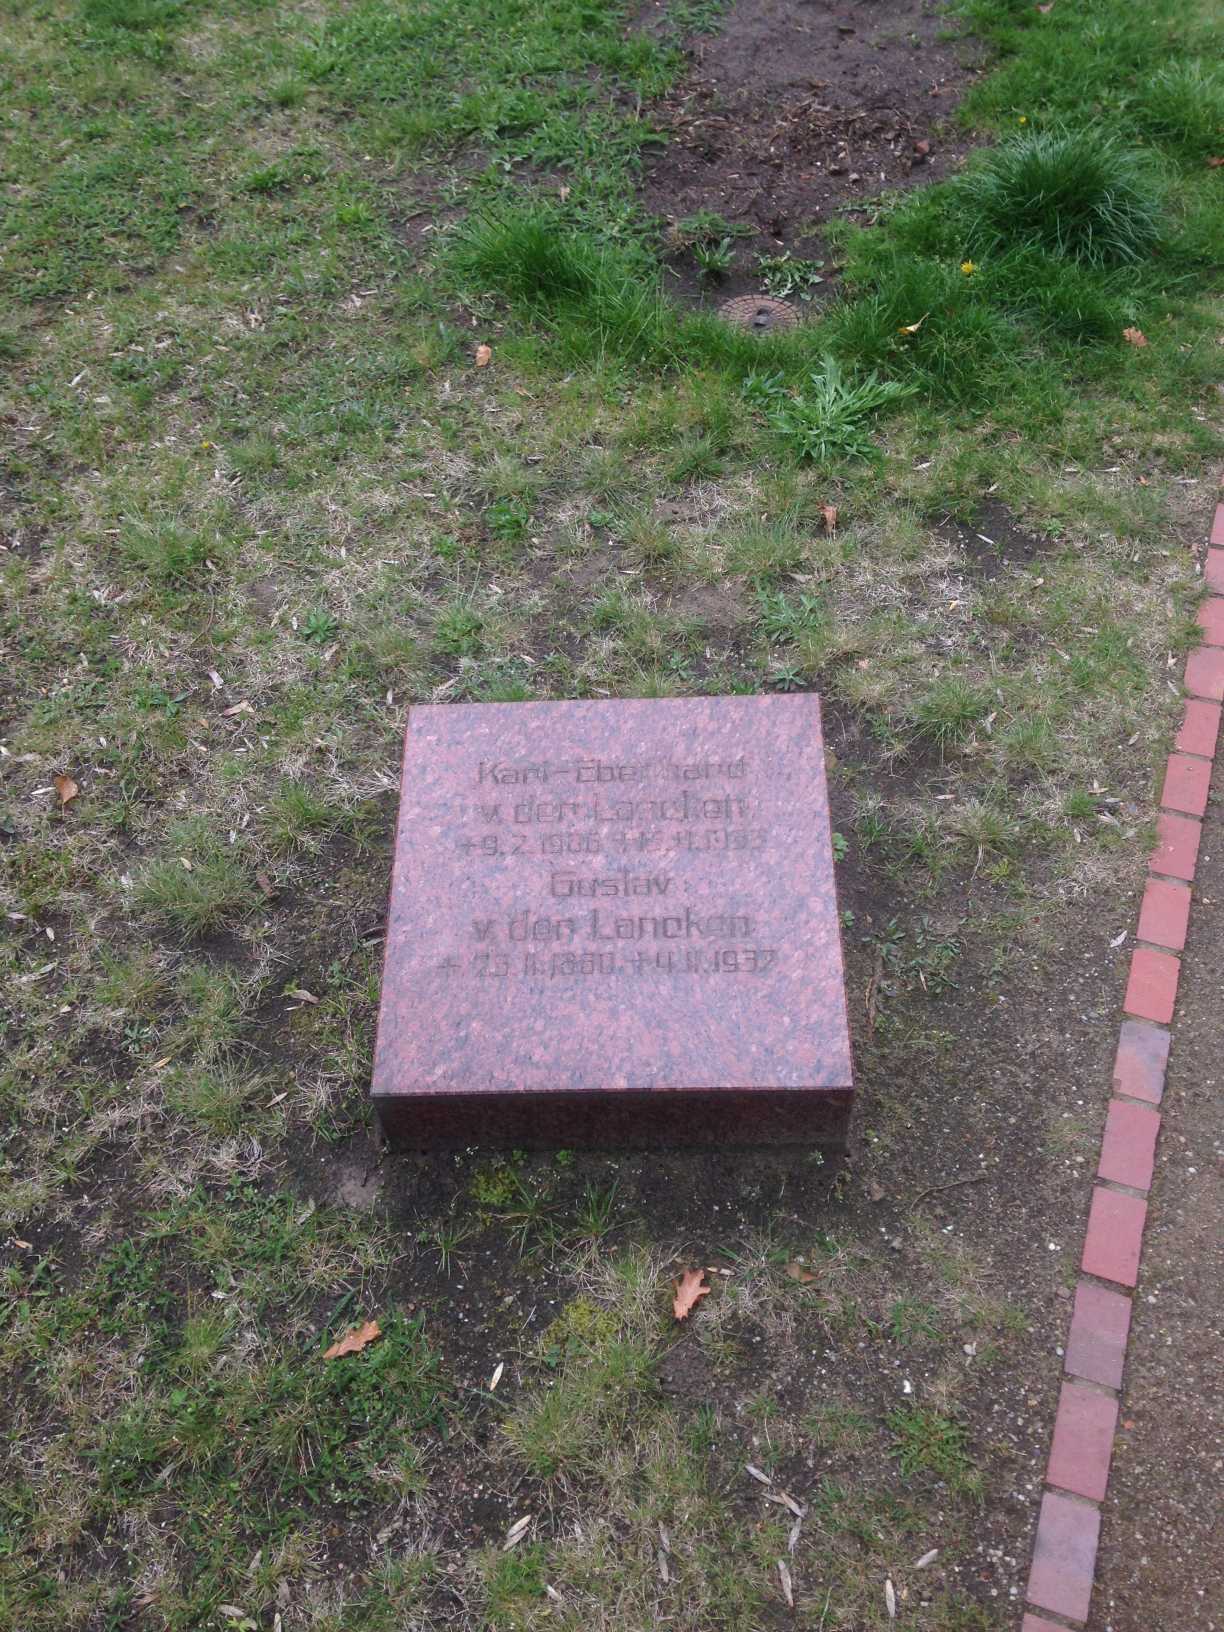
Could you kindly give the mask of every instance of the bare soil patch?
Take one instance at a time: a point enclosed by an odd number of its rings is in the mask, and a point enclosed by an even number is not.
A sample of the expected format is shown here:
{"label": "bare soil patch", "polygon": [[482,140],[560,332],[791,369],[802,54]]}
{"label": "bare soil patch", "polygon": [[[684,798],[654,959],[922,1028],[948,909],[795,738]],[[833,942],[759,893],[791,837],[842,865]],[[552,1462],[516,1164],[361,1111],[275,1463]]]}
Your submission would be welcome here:
{"label": "bare soil patch", "polygon": [[928,0],[743,0],[732,8],[718,34],[690,40],[691,69],[654,115],[669,142],[646,163],[642,191],[647,207],[672,225],[705,209],[751,231],[736,241],[735,265],[725,279],[703,287],[686,252],[673,255],[671,269],[683,294],[716,302],[761,285],[754,266],[756,254],[818,255],[822,226],[846,207],[866,210],[879,192],[937,179],[956,166],[972,143],[949,122],[962,88],[977,71],[966,62],[968,48],[949,40],[947,16]]}

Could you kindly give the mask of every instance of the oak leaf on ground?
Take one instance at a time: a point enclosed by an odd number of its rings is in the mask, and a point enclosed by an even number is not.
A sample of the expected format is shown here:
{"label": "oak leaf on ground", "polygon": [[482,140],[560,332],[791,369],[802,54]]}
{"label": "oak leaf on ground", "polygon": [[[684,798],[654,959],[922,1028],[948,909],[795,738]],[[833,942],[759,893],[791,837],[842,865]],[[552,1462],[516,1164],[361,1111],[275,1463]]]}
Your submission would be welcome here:
{"label": "oak leaf on ground", "polygon": [[79,795],[79,788],[77,783],[69,776],[65,774],[56,774],[53,779],[53,784],[60,800],[61,809]]}
{"label": "oak leaf on ground", "polygon": [[683,1272],[679,1280],[675,1282],[674,1289],[673,1312],[677,1320],[686,1319],[700,1298],[709,1294],[710,1287],[704,1283],[706,1273],[704,1269],[691,1269]]}
{"label": "oak leaf on ground", "polygon": [[352,1353],[360,1352],[381,1335],[381,1329],[377,1321],[369,1320],[354,1327],[325,1351],[323,1360],[331,1360]]}
{"label": "oak leaf on ground", "polygon": [[487,344],[482,344],[477,347],[475,354],[475,363],[478,368],[486,367],[491,363],[492,357],[492,348]]}

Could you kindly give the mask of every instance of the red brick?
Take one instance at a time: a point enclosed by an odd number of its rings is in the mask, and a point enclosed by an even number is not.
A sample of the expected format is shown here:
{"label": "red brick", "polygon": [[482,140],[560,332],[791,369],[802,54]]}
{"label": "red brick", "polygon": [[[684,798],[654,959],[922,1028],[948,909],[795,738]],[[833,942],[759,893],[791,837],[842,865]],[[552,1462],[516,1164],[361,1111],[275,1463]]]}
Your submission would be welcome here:
{"label": "red brick", "polygon": [[1210,538],[1211,545],[1224,545],[1224,502],[1217,505],[1213,520]]}
{"label": "red brick", "polygon": [[1206,810],[1211,778],[1211,766],[1209,762],[1178,753],[1169,755],[1160,803],[1168,808],[1188,814],[1202,816]]}
{"label": "red brick", "polygon": [[1174,951],[1180,951],[1185,945],[1191,898],[1191,891],[1188,885],[1163,879],[1149,879],[1146,885],[1137,929],[1137,939]]}
{"label": "red brick", "polygon": [[1179,960],[1171,954],[1140,946],[1132,953],[1130,974],[1124,1000],[1124,1009],[1128,1014],[1162,1023],[1170,1022],[1173,1015],[1180,965]]}
{"label": "red brick", "polygon": [[1064,1382],[1061,1391],[1047,1473],[1047,1482],[1095,1501],[1103,1500],[1106,1489],[1118,1411],[1117,1399],[1075,1382]]}
{"label": "red brick", "polygon": [[1065,1355],[1066,1372],[1117,1389],[1121,1388],[1131,1313],[1131,1300],[1123,1294],[1088,1280],[1080,1280],[1077,1288],[1069,1337]]}
{"label": "red brick", "polygon": [[1190,653],[1187,661],[1185,675],[1185,689],[1192,694],[1219,701],[1224,698],[1224,649],[1212,646],[1201,646]]}
{"label": "red brick", "polygon": [[1221,714],[1221,705],[1200,699],[1187,699],[1184,718],[1176,740],[1176,748],[1183,752],[1201,755],[1210,759],[1215,753],[1219,730]]}
{"label": "red brick", "polygon": [[1211,596],[1201,603],[1197,612],[1197,624],[1204,630],[1203,640],[1205,644],[1216,646],[1224,645],[1224,596]]}
{"label": "red brick", "polygon": [[1195,819],[1173,813],[1161,812],[1157,818],[1157,846],[1149,860],[1149,865],[1154,872],[1189,881],[1193,881],[1201,833],[1200,824]]}
{"label": "red brick", "polygon": [[1166,1030],[1132,1020],[1126,1020],[1122,1023],[1113,1076],[1114,1092],[1157,1104],[1161,1103],[1170,1044],[1170,1034]]}
{"label": "red brick", "polygon": [[1042,1500],[1026,1599],[1039,1608],[1079,1621],[1087,1619],[1093,1583],[1100,1528],[1100,1511],[1070,1497],[1048,1492]]}
{"label": "red brick", "polygon": [[1147,1207],[1145,1200],[1120,1192],[1097,1186],[1094,1191],[1081,1263],[1084,1272],[1133,1288],[1137,1279]]}
{"label": "red brick", "polygon": [[1207,587],[1217,593],[1224,593],[1224,549],[1208,549],[1206,559],[1204,576]]}
{"label": "red brick", "polygon": [[1114,1099],[1110,1105],[1105,1126],[1098,1172],[1100,1178],[1143,1190],[1150,1189],[1154,1170],[1155,1148],[1161,1120],[1159,1113],[1144,1106]]}

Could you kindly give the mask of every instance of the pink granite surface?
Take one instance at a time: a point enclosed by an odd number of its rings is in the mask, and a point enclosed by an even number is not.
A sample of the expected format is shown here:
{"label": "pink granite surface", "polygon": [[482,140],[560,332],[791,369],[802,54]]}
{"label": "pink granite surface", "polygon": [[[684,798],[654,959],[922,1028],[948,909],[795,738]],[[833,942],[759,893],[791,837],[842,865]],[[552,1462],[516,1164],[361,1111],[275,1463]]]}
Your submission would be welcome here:
{"label": "pink granite surface", "polygon": [[385,1129],[400,1142],[632,1143],[802,1140],[841,1141],[849,1106],[851,1074],[818,699],[799,695],[413,707],[407,732],[373,1093]]}

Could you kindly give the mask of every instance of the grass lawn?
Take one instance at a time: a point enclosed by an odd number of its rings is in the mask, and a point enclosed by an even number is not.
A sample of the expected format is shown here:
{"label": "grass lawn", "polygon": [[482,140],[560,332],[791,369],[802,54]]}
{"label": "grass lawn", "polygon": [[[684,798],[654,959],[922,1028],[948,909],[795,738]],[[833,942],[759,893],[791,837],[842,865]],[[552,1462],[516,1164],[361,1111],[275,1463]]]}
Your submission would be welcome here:
{"label": "grass lawn", "polygon": [[[986,1632],[1015,1624],[1083,1204],[1083,1155],[1102,1113],[1123,930],[1152,825],[1155,775],[1177,715],[1174,657],[1189,645],[1219,431],[1224,82],[1205,5],[969,0],[948,19],[989,62],[951,119],[991,149],[944,182],[823,225],[824,284],[791,263],[762,269],[776,288],[813,295],[801,326],[757,339],[672,296],[671,262],[716,291],[737,222],[651,220],[636,192],[655,102],[685,76],[684,37],[719,25],[717,7],[681,3],[645,31],[605,0],[17,1],[0,25],[3,98],[0,772],[4,1478],[0,1491],[0,1629],[558,1629],[853,1632],[896,1623],[935,1632]],[[366,1105],[403,713],[413,701],[720,693],[819,688],[826,704],[861,1109],[849,1165],[805,1155],[377,1157]],[[677,1330],[669,1284],[684,1264],[714,1265],[714,1291]],[[327,1344],[367,1317],[383,1332],[364,1352],[324,1362]]]}

